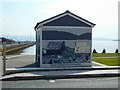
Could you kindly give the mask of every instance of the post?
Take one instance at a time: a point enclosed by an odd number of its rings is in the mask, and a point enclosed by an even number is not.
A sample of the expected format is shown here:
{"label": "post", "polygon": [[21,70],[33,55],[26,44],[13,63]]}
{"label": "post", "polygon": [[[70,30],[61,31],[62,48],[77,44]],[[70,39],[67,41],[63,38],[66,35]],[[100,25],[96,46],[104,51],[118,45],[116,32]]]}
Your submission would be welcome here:
{"label": "post", "polygon": [[6,42],[3,42],[3,77],[6,73]]}
{"label": "post", "polygon": [[42,65],[42,25],[40,28],[40,68]]}

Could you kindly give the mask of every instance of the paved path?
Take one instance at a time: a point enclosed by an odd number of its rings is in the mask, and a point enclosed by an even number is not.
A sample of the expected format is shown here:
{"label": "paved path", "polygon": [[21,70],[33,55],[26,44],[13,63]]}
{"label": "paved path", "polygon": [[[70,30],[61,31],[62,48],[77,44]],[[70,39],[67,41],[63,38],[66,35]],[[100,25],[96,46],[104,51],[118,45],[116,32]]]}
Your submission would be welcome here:
{"label": "paved path", "polygon": [[[35,64],[35,55],[16,55],[14,56],[7,56],[6,65],[7,63],[6,67],[7,65],[7,68],[11,68],[22,67],[37,67],[39,66]],[[92,66],[105,66],[105,65],[93,62],[92,61]]]}
{"label": "paved path", "polygon": [[97,62],[92,61],[92,66],[108,66]]}
{"label": "paved path", "polygon": [[11,68],[22,67],[38,67],[34,65],[36,65],[35,62],[35,56],[33,55],[20,55],[18,56],[12,56],[6,57],[9,59],[6,60],[6,64],[7,68]]}

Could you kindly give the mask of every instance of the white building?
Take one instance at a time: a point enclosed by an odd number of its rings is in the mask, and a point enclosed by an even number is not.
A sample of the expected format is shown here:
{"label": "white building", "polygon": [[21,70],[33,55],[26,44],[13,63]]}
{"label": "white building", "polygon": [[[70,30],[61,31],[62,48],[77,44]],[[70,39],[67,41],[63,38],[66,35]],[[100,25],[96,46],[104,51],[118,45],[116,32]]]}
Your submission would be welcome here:
{"label": "white building", "polygon": [[75,67],[91,66],[92,64],[92,28],[96,25],[74,14],[67,10],[66,12],[60,14],[48,19],[41,22],[37,23],[35,27],[36,35],[36,62],[39,63],[40,67]]}

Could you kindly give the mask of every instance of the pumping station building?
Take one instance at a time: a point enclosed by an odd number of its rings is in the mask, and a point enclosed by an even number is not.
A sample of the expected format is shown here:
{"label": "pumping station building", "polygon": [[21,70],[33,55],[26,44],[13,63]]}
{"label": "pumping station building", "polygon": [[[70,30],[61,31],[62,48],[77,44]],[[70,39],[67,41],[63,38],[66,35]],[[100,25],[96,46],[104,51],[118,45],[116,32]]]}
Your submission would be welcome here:
{"label": "pumping station building", "polygon": [[62,67],[88,67],[92,66],[92,29],[95,25],[95,24],[74,14],[67,10],[65,12],[55,16],[43,21],[37,23],[35,27],[36,35],[36,61],[39,65],[41,67],[53,67],[57,68]]}

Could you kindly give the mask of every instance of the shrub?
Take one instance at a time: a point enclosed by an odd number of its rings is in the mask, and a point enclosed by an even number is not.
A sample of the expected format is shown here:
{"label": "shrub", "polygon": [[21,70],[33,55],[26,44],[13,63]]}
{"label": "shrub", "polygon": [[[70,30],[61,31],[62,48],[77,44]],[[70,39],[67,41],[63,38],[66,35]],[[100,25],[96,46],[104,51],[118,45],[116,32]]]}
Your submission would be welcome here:
{"label": "shrub", "polygon": [[94,48],[93,53],[97,53],[97,52]]}
{"label": "shrub", "polygon": [[116,48],[115,53],[119,53],[119,50],[117,49]]}
{"label": "shrub", "polygon": [[106,53],[106,51],[107,50],[103,49],[102,53]]}

